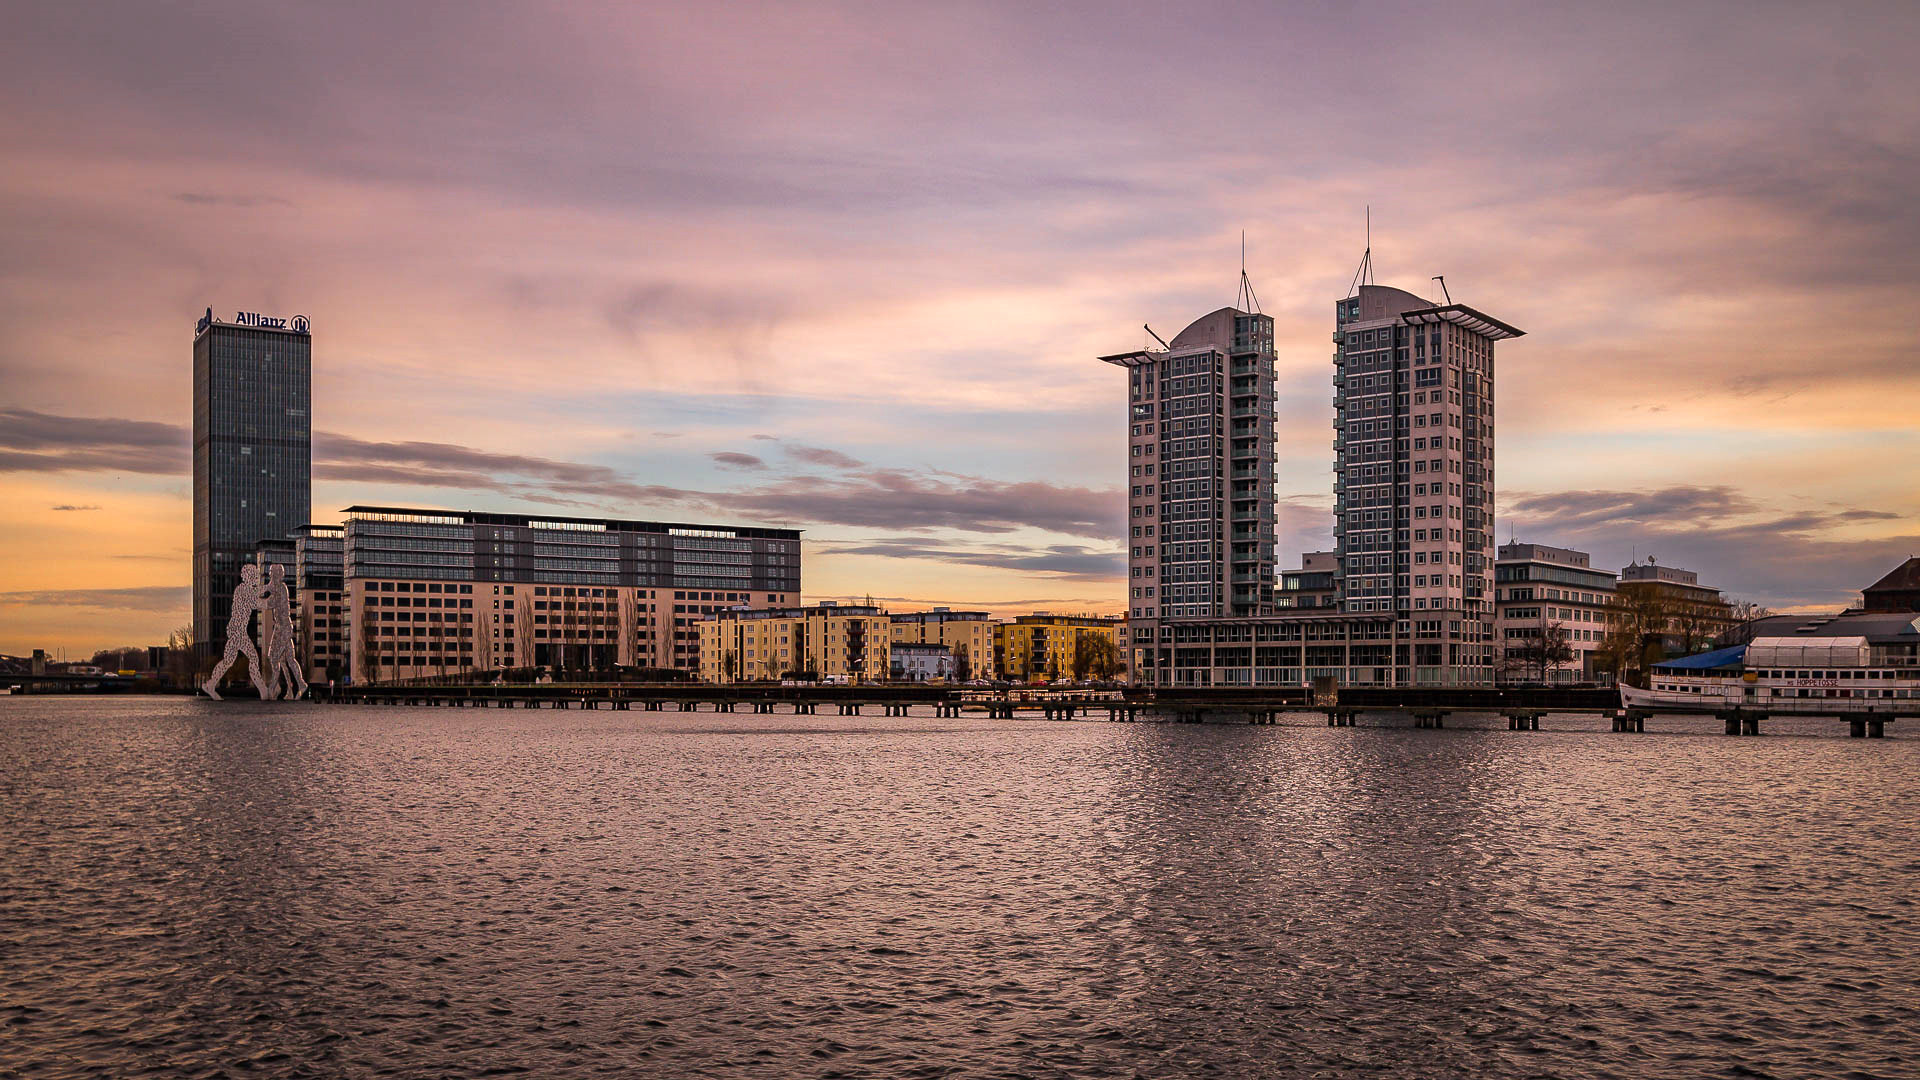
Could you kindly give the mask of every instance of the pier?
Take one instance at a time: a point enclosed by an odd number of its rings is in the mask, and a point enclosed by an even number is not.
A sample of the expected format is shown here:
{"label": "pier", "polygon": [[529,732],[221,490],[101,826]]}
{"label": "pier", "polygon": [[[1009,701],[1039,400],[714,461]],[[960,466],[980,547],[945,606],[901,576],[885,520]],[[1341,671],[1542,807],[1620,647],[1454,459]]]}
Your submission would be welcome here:
{"label": "pier", "polygon": [[[1503,716],[1508,732],[1540,732],[1549,713],[1606,717],[1614,734],[1644,734],[1659,711],[1621,707],[1614,691],[1541,689],[1412,689],[1358,688],[1341,691],[1334,700],[1319,699],[1302,687],[1264,691],[1229,689],[990,690],[919,686],[765,686],[655,685],[579,683],[522,685],[314,687],[313,698],[321,703],[462,708],[586,709],[768,714],[906,717],[914,707],[930,708],[936,717],[957,718],[972,712],[996,719],[1274,725],[1287,716],[1323,718],[1327,727],[1381,726],[1441,731],[1455,713]],[[1835,712],[1830,719],[1846,722],[1852,738],[1881,739],[1895,720],[1920,719],[1920,706],[1868,714]],[[1727,736],[1759,737],[1767,712],[1735,709],[1699,712],[1721,720]],[[1821,718],[1823,713],[1795,713],[1791,715]]]}

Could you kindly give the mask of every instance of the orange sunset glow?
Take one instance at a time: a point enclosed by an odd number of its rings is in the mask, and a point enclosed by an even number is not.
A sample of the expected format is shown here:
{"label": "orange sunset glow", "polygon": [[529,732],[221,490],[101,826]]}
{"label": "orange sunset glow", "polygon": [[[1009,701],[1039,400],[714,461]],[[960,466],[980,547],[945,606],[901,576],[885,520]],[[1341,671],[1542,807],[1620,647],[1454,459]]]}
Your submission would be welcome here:
{"label": "orange sunset glow", "polygon": [[593,8],[501,7],[456,23],[424,4],[312,13],[273,5],[133,6],[105,19],[81,3],[19,11],[0,49],[0,138],[0,653],[155,644],[190,619],[190,338],[202,309],[301,312],[313,320],[313,522],[355,503],[777,525],[805,530],[807,599],[873,598],[894,606],[1123,613],[1127,589],[1122,376],[1097,361],[1230,302],[1244,265],[1277,329],[1281,565],[1332,543],[1330,315],[1369,240],[1379,281],[1476,305],[1528,330],[1500,352],[1497,536],[1582,548],[1607,568],[1650,553],[1737,597],[1786,611],[1835,609],[1920,546],[1920,362],[1911,297],[1920,259],[1914,21],[1892,8],[1781,7],[1756,20],[1703,4],[1629,18],[1603,6],[1379,20],[1361,44],[1347,6],[1150,7],[1115,25],[1073,6]]}

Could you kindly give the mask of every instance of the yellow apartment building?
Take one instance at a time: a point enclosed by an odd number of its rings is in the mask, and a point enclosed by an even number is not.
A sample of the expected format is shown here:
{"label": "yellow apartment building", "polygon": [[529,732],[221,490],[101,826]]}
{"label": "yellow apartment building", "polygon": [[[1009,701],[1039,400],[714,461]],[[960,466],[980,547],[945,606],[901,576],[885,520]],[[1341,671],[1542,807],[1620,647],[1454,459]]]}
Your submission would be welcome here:
{"label": "yellow apartment building", "polygon": [[937,607],[927,612],[897,613],[892,615],[892,643],[897,644],[934,644],[946,646],[954,660],[954,679],[960,681],[995,678],[995,628],[988,613],[983,611],[956,611]]}
{"label": "yellow apartment building", "polygon": [[889,614],[877,607],[824,603],[805,607],[767,608],[735,608],[716,612],[699,624],[699,676],[704,682],[719,683],[801,677],[857,682],[883,682],[889,677],[892,635]]}
{"label": "yellow apartment building", "polygon": [[995,666],[999,678],[1019,682],[1125,677],[1121,636],[1124,620],[1119,617],[1038,613],[997,624],[994,629]]}

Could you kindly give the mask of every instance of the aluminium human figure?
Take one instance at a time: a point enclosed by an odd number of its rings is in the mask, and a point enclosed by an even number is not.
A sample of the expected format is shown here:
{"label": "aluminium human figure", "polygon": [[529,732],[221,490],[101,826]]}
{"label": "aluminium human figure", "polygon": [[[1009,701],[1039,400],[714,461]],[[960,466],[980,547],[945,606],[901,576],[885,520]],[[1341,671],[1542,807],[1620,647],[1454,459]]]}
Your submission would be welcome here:
{"label": "aluminium human figure", "polygon": [[292,700],[304,697],[308,690],[298,662],[289,591],[284,581],[284,566],[277,563],[269,565],[262,612],[262,625],[270,681],[278,697],[284,679],[290,678],[295,689],[289,696]]}
{"label": "aluminium human figure", "polygon": [[218,691],[219,680],[241,654],[249,659],[249,675],[262,699],[272,696],[262,670],[261,660],[250,634],[251,615],[261,608],[262,600],[259,566],[248,562],[240,568],[240,581],[234,591],[223,656],[202,688],[212,699],[223,700]]}

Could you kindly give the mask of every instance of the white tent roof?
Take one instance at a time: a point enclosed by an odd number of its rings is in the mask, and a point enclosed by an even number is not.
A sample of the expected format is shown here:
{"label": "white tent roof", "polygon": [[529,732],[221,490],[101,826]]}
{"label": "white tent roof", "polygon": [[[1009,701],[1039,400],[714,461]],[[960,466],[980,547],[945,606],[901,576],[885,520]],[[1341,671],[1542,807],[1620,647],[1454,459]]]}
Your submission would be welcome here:
{"label": "white tent roof", "polygon": [[1747,646],[1743,661],[1746,668],[1791,667],[1862,667],[1870,662],[1871,651],[1868,639],[1863,636],[1835,636],[1831,637],[1763,637],[1755,639]]}

